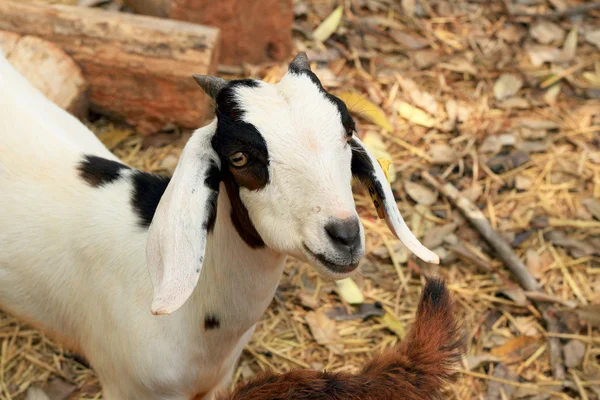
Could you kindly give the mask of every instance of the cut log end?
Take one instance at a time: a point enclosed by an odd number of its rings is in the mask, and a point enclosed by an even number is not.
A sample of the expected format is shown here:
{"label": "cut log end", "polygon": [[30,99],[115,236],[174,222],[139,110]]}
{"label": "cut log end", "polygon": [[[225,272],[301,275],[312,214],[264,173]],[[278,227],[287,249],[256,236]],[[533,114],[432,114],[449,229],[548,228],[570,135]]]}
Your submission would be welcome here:
{"label": "cut log end", "polygon": [[39,90],[49,99],[63,109],[80,118],[85,117],[87,112],[87,98],[86,94],[87,84],[81,70],[71,58],[62,50],[52,43],[33,36],[22,36],[8,32],[0,31],[0,46],[10,64],[34,86]]}

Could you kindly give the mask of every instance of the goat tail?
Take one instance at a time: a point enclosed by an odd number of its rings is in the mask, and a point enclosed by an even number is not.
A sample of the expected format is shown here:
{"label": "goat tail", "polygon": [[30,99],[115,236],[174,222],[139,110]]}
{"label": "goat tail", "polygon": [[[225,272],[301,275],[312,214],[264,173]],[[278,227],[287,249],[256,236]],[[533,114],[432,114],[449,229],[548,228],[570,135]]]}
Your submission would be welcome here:
{"label": "goat tail", "polygon": [[463,341],[459,334],[459,325],[454,313],[454,307],[444,282],[438,279],[429,279],[426,284],[419,303],[415,322],[406,339],[395,347],[374,358],[357,375],[306,370],[295,370],[282,374],[265,373],[246,385],[239,386],[232,395],[220,400],[307,400],[311,399],[336,400],[440,400],[446,384],[452,381],[454,369],[460,359],[463,349]]}

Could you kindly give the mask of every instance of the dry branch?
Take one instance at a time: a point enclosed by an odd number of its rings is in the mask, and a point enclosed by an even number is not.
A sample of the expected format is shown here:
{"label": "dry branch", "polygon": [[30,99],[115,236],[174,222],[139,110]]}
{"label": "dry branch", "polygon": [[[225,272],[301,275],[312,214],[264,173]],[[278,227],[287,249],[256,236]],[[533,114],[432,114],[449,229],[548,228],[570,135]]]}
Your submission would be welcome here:
{"label": "dry branch", "polygon": [[219,33],[217,29],[186,23],[80,7],[22,4],[11,1],[0,1],[0,29],[24,35],[39,36],[54,43],[66,51],[81,68],[90,87],[89,93],[90,101],[101,110],[124,119],[143,133],[153,133],[169,123],[191,128],[199,127],[207,111],[207,99],[191,78],[191,74],[210,74],[216,71]]}
{"label": "dry branch", "polygon": [[0,31],[0,46],[10,64],[34,86],[39,90],[49,99],[62,108],[79,117],[84,116],[87,110],[87,104],[86,93],[87,85],[81,70],[69,56],[57,46],[47,41],[31,36],[22,37],[13,33]]}

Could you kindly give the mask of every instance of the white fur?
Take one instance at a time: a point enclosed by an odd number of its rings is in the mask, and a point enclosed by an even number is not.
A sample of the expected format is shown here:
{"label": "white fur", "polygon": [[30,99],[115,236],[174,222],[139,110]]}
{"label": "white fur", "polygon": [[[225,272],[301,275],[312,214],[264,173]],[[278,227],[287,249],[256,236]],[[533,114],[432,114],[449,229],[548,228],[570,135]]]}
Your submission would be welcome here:
{"label": "white fur", "polygon": [[[231,204],[221,183],[216,223],[210,236],[202,228],[208,191],[203,184],[208,159],[218,160],[209,145],[216,126],[214,122],[196,131],[185,148],[174,175],[160,203],[149,230],[140,227],[131,206],[133,170],[125,170],[120,179],[102,187],[91,187],[82,180],[76,168],[85,153],[117,160],[84,125],[50,102],[9,66],[0,53],[0,281],[0,307],[67,339],[87,357],[100,377],[105,400],[140,399],[187,400],[202,392],[209,400],[217,388],[227,386],[240,353],[252,335],[255,324],[273,298],[287,254],[311,261],[324,275],[342,278],[348,274],[334,274],[305,251],[304,246],[341,263],[349,262],[330,245],[323,228],[328,219],[356,216],[350,185],[351,148],[346,144],[338,111],[306,76],[288,74],[276,85],[261,83],[260,88],[241,88],[237,94],[245,110],[244,119],[256,126],[267,142],[270,159],[268,186],[256,192],[241,188],[240,195],[255,226],[267,246],[261,250],[248,247],[232,226],[230,216]],[[207,314],[217,315],[220,323],[219,329],[205,331],[204,319]],[[358,260],[364,251],[362,226],[360,250],[351,257]]]}

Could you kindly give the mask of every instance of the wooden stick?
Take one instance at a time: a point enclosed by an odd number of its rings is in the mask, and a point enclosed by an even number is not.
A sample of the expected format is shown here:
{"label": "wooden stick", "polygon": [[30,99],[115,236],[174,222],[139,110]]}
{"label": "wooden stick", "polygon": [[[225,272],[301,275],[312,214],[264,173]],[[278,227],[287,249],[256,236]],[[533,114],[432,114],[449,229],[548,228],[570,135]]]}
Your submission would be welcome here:
{"label": "wooden stick", "polygon": [[[493,229],[483,213],[468,199],[464,196],[451,183],[442,183],[424,170],[421,176],[449,199],[454,206],[458,208],[467,219],[496,251],[498,256],[515,276],[523,289],[530,292],[538,291],[539,285],[535,278],[531,275],[524,264],[514,252],[506,240]],[[555,337],[548,337],[551,364],[554,378],[561,381],[566,378],[559,339]],[[551,306],[533,301],[541,311],[549,333],[558,333],[559,329],[554,310]]]}
{"label": "wooden stick", "polygon": [[546,13],[515,13],[509,12],[510,17],[526,17],[539,18],[556,19],[575,15],[580,14],[584,14],[595,9],[600,9],[600,2],[590,2],[592,3],[583,4],[572,7],[562,10]]}
{"label": "wooden stick", "polygon": [[427,172],[423,171],[422,177],[439,191],[445,195],[463,214],[476,229],[496,251],[499,257],[516,277],[520,285],[527,291],[536,291],[539,286],[536,280],[527,270],[525,265],[515,253],[505,239],[492,228],[485,216],[471,201],[461,194],[452,184],[448,183],[443,184]]}
{"label": "wooden stick", "polygon": [[4,0],[0,2],[0,29],[23,35],[33,35],[52,42],[69,54],[82,70],[89,85],[89,100],[99,110],[123,119],[145,134],[153,133],[169,123],[188,128],[200,127],[208,111],[208,97],[196,86],[192,74],[212,74],[216,71],[218,51],[219,31],[213,28],[183,22],[82,7],[31,4]]}

